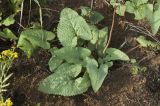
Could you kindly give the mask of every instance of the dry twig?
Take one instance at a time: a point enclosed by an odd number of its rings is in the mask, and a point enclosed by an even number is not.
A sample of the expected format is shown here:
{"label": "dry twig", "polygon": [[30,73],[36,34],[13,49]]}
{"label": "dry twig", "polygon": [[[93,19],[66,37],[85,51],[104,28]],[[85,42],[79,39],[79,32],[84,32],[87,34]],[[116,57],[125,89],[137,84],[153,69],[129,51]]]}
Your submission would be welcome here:
{"label": "dry twig", "polygon": [[114,26],[115,21],[116,9],[115,7],[114,10],[113,15],[111,28],[110,31],[108,41],[103,51],[103,55],[104,54],[109,45],[112,38],[112,34]]}

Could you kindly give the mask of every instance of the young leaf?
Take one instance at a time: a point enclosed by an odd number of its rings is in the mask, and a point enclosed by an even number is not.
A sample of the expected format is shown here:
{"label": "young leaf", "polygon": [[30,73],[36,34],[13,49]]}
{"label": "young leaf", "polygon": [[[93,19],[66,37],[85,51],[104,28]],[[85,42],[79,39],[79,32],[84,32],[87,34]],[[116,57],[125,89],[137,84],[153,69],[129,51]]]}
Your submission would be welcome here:
{"label": "young leaf", "polygon": [[97,61],[93,59],[87,58],[86,62],[87,60],[87,71],[89,75],[91,82],[92,87],[95,93],[96,92],[97,92],[101,86],[105,78],[108,73],[108,66],[109,65],[105,64],[100,65],[100,67],[98,70],[98,65]]}
{"label": "young leaf", "polygon": [[81,15],[89,18],[90,23],[93,24],[97,24],[98,23],[104,19],[104,16],[100,13],[96,11],[91,10],[91,8],[83,6],[81,6]]}
{"label": "young leaf", "polygon": [[0,36],[4,38],[9,39],[17,40],[18,39],[14,33],[9,29],[8,28],[4,28],[3,30],[3,34],[0,34]]}
{"label": "young leaf", "polygon": [[110,4],[115,8],[116,8],[116,13],[121,16],[124,16],[126,8],[126,6],[121,3],[120,4],[121,0],[110,0]]}
{"label": "young leaf", "polygon": [[138,43],[141,43],[139,44],[143,47],[150,47],[148,46],[153,47],[158,47],[158,43],[147,40],[144,36],[140,36],[136,39]]}
{"label": "young leaf", "polygon": [[114,48],[108,48],[106,51],[106,55],[105,59],[106,61],[117,60],[121,60],[128,61],[129,59],[129,57],[123,52],[118,49]]}
{"label": "young leaf", "polygon": [[16,15],[12,14],[14,15],[11,15],[5,19],[3,21],[2,19],[2,24],[6,26],[8,26],[12,24],[14,24],[15,21],[14,16]]}
{"label": "young leaf", "polygon": [[32,42],[28,40],[27,40],[25,36],[20,36],[19,40],[18,41],[17,47],[24,51],[29,59],[33,53],[39,48],[36,44],[32,44],[34,43]]}
{"label": "young leaf", "polygon": [[104,17],[101,13],[94,11],[91,13],[90,22],[91,20],[91,24],[96,24],[103,20],[104,18]]}
{"label": "young leaf", "polygon": [[[98,49],[98,53],[100,53],[100,56],[107,42],[108,34],[108,28],[106,27],[100,30],[98,30],[98,28],[96,26],[92,25],[91,27],[90,25],[92,34],[93,37],[89,44],[88,43],[88,48],[89,46],[90,50],[93,50]],[[94,45],[97,44],[97,47]]]}
{"label": "young leaf", "polygon": [[90,7],[82,6],[80,7],[81,11],[81,15],[83,16],[90,17],[91,11],[92,11]]}
{"label": "young leaf", "polygon": [[125,5],[119,5],[116,9],[116,13],[121,16],[124,16],[125,15],[126,7]]}
{"label": "young leaf", "polygon": [[17,12],[21,11],[21,3],[25,0],[10,0],[12,10],[16,13],[19,13]]}
{"label": "young leaf", "polygon": [[62,10],[60,17],[60,21],[58,25],[57,31],[58,37],[60,41],[63,46],[75,47],[77,44],[77,39],[80,38],[86,40],[91,40],[92,38],[92,36],[91,31],[89,26],[86,22],[82,17],[78,15],[78,13],[73,10],[69,8],[66,8]]}
{"label": "young leaf", "polygon": [[24,31],[23,31],[20,36],[17,47],[18,47],[24,51],[24,53],[25,51],[27,55],[29,58],[31,54],[37,49],[39,48],[37,47],[40,47],[44,49],[49,49],[50,47],[50,45],[48,41],[54,39],[55,35],[54,33],[40,29],[28,29]]}
{"label": "young leaf", "polygon": [[83,75],[85,76],[76,78],[79,74],[81,71],[82,66],[78,64],[74,65],[71,65],[67,63],[65,63],[61,65],[56,71],[56,72],[45,79],[41,82],[38,89],[43,92],[45,93],[52,94],[67,96],[71,96],[83,93],[83,92],[87,91],[88,87],[90,86],[90,82],[89,78],[87,74],[85,74]]}

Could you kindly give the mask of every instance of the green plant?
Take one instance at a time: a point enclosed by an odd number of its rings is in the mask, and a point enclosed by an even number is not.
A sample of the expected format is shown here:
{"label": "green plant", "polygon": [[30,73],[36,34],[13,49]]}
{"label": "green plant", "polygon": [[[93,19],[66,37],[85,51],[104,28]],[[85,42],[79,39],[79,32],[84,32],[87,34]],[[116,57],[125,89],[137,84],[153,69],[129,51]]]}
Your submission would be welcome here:
{"label": "green plant", "polygon": [[131,67],[131,73],[134,75],[140,74],[142,72],[146,71],[146,67],[144,67],[140,66],[138,62],[137,63],[136,59],[130,59]]}
{"label": "green plant", "polygon": [[19,12],[21,11],[21,3],[24,1],[22,0],[9,0],[7,3],[8,6],[10,6],[11,10],[12,11],[14,12],[10,12],[12,13],[7,17],[6,18],[2,17],[3,13],[3,11],[0,11],[0,27],[2,27],[2,30],[0,30],[0,37],[8,39],[17,40],[18,39],[14,33],[13,34],[12,30],[9,29],[9,26],[15,23],[15,19],[14,18],[18,13]]}
{"label": "green plant", "polygon": [[14,17],[15,15],[14,14],[9,16],[10,17],[8,17],[4,19],[2,19],[1,15],[2,17],[2,12],[0,15],[0,27],[3,26],[4,26],[6,27],[2,29],[4,30],[0,31],[0,37],[10,39],[16,40],[17,38],[15,35],[8,27],[9,26],[13,24],[14,24],[15,20]]}
{"label": "green plant", "polygon": [[155,35],[157,33],[160,26],[160,17],[159,19],[160,11],[160,4],[159,0],[156,0],[155,3],[151,3],[147,0],[129,0],[125,2],[122,0],[110,0],[110,4],[116,9],[116,13],[122,16],[126,15],[125,14],[125,12],[127,12],[135,15],[135,19],[137,20],[141,20],[142,19],[147,18],[147,20],[148,20],[152,30],[152,33]]}
{"label": "green plant", "polygon": [[17,47],[21,49],[26,53],[28,57],[32,57],[31,56],[33,53],[34,52],[39,48],[48,49],[50,49],[50,44],[51,43],[47,42],[55,38],[55,34],[51,32],[45,30],[39,29],[25,29],[27,30],[22,31],[19,38],[18,42]]}
{"label": "green plant", "polygon": [[4,102],[4,100],[0,100],[0,106],[13,106],[13,103],[9,97],[8,100],[7,98]]}
{"label": "green plant", "polygon": [[160,44],[159,46],[158,42],[153,42],[149,40],[145,39],[147,38],[143,36],[140,36],[136,38],[137,42],[141,45],[139,46],[146,47],[150,47],[160,49]]}
{"label": "green plant", "polygon": [[0,54],[0,101],[3,101],[3,93],[7,91],[6,87],[7,87],[11,84],[9,83],[8,82],[9,78],[13,75],[11,74],[13,73],[9,72],[9,70],[12,66],[13,60],[17,58],[18,58],[18,53],[13,51],[14,50],[4,50],[6,51],[2,51]]}
{"label": "green plant", "polygon": [[[93,12],[89,9],[87,8],[83,8],[82,11],[82,15],[86,17],[88,20],[87,21],[75,11],[69,8],[66,8],[62,10],[60,17],[60,21],[58,25],[57,31],[57,35],[58,39],[62,45],[62,47],[60,48],[54,47],[50,49],[52,56],[48,64],[50,69],[53,73],[46,78],[40,82],[39,87],[38,89],[43,92],[50,94],[55,94],[59,95],[70,96],[80,94],[87,91],[87,90],[91,85],[95,93],[96,92],[97,92],[101,86],[104,80],[108,73],[109,68],[113,65],[113,61],[116,60],[123,60],[128,62],[129,58],[126,54],[119,50],[115,48],[107,48],[107,50],[103,54],[103,50],[106,44],[108,36],[108,28],[106,27],[100,30],[94,25],[96,23],[102,20],[102,15],[98,16],[97,12]],[[92,22],[94,21],[89,19],[93,19],[97,21],[96,22]]]}
{"label": "green plant", "polygon": [[12,11],[13,10],[14,13],[17,13],[21,11],[21,6],[23,2],[23,0],[9,0],[9,4]]}

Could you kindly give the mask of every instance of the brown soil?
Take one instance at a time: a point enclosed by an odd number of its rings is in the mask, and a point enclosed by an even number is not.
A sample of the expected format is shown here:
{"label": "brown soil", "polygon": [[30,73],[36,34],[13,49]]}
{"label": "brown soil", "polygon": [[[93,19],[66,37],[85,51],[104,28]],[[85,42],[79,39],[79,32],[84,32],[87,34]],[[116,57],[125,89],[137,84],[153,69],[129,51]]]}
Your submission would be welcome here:
{"label": "brown soil", "polygon": [[[109,73],[105,81],[99,91],[95,94],[91,89],[84,94],[72,97],[67,97],[51,95],[44,94],[38,91],[37,89],[39,81],[40,81],[48,75],[50,74],[47,64],[48,60],[50,56],[46,51],[40,51],[34,56],[30,59],[26,59],[23,53],[20,56],[19,60],[15,61],[14,66],[12,70],[14,74],[11,80],[12,82],[11,88],[9,91],[8,97],[12,97],[15,106],[38,106],[38,102],[42,106],[160,106],[160,56],[159,51],[148,48],[142,48],[138,48],[133,50],[128,53],[129,57],[137,59],[140,63],[141,66],[147,67],[147,70],[138,75],[131,75],[131,63],[121,62],[115,62],[114,66],[111,68]],[[124,31],[125,26],[120,22],[125,21],[133,22],[131,18],[133,16],[121,17],[116,16],[115,25],[112,40],[110,46],[113,47],[119,48],[124,41],[127,37],[127,44],[122,47],[122,50],[126,52],[130,50],[135,47],[137,43],[134,38],[134,37],[139,35],[136,32]],[[50,19],[45,18],[44,25],[46,29],[51,29],[57,24],[59,17],[59,12],[65,7],[70,7],[76,10],[81,6],[90,6],[90,0],[56,0],[50,3],[45,7],[50,8],[55,11],[50,12]],[[99,24],[100,27],[105,26],[111,26],[112,18],[112,14],[113,10],[109,10],[107,5],[101,0],[96,0],[94,7],[94,9],[100,12],[105,16],[105,20]],[[33,15],[31,18],[35,16]]]}

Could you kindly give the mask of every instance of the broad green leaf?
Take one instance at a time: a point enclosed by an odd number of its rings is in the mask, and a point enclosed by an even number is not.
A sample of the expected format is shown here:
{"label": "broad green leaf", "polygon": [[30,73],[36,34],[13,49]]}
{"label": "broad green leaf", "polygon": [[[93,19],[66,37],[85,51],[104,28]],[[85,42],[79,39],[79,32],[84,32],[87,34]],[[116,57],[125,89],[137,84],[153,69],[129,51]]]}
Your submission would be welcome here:
{"label": "broad green leaf", "polygon": [[158,47],[158,43],[147,40],[144,36],[140,36],[136,39],[139,44],[143,47]]}
{"label": "broad green leaf", "polygon": [[[80,73],[82,68],[81,64],[74,64],[74,65],[67,63],[63,63],[55,72],[54,74],[59,74],[66,75],[67,77],[70,76],[68,77],[73,77],[73,78],[78,76]],[[68,74],[69,75],[67,75],[67,74]]]}
{"label": "broad green leaf", "polygon": [[105,60],[108,61],[117,60],[121,60],[128,61],[129,59],[129,57],[123,52],[115,48],[108,48],[106,51],[106,55]]}
{"label": "broad green leaf", "polygon": [[80,38],[86,40],[91,40],[92,38],[92,36],[91,31],[89,26],[83,18],[84,17],[79,16],[78,13],[73,10],[69,8],[66,8],[62,10],[60,17],[60,22],[59,22],[57,31],[58,37],[60,41],[63,46],[75,47],[77,44],[77,39]]}
{"label": "broad green leaf", "polygon": [[133,13],[135,15],[135,19],[138,20],[145,18],[147,14],[145,13],[148,13],[148,9],[153,5],[151,4],[145,4],[137,5],[135,4],[139,4],[139,2],[135,3],[135,2],[126,1],[126,11],[130,13]]}
{"label": "broad green leaf", "polygon": [[10,26],[10,25],[14,24],[15,21],[14,16],[16,15],[13,15],[15,14],[11,15],[5,19],[3,21],[2,19],[2,24],[6,26]]}
{"label": "broad green leaf", "polygon": [[160,26],[160,8],[157,10],[152,14],[150,14],[150,17],[149,15],[148,19],[151,25],[153,35],[154,33],[155,35],[158,31]]}
{"label": "broad green leaf", "polygon": [[96,92],[97,92],[101,86],[105,78],[108,73],[108,66],[109,65],[105,64],[100,65],[100,67],[98,70],[98,65],[97,61],[93,59],[87,58],[86,62],[87,60],[87,71],[89,75],[91,82],[92,87],[95,93]]}
{"label": "broad green leaf", "polygon": [[134,3],[130,2],[131,1],[126,1],[125,6],[126,4],[126,11],[130,13],[134,13],[135,9],[135,7]]}
{"label": "broad green leaf", "polygon": [[24,51],[27,55],[28,58],[30,58],[33,53],[38,49],[40,48],[35,44],[29,40],[25,38],[27,37],[23,36],[20,36],[20,38],[19,38],[17,47]]}
{"label": "broad green leaf", "polygon": [[64,47],[58,50],[54,51],[55,56],[56,56],[61,59],[67,61],[69,63],[79,63],[83,61],[83,59],[91,55],[91,51],[88,49],[80,47],[70,48],[72,47]]}
{"label": "broad green leaf", "polygon": [[87,91],[88,87],[90,86],[90,82],[89,78],[87,74],[83,74],[85,75],[82,77],[75,78],[80,74],[82,66],[78,64],[74,65],[71,65],[67,63],[65,63],[63,64],[57,69],[55,73],[49,76],[43,80],[40,84],[38,89],[43,92],[45,93],[52,94],[67,96],[73,96],[79,94],[80,94]]}
{"label": "broad green leaf", "polygon": [[2,36],[4,38],[16,40],[18,39],[14,33],[9,29],[8,28],[4,28],[3,30],[4,36],[3,34],[1,35],[0,36]]}
{"label": "broad green leaf", "polygon": [[54,33],[40,29],[28,29],[24,31],[23,31],[20,36],[17,47],[18,47],[24,51],[25,53],[26,51],[27,56],[30,57],[30,56],[34,51],[40,47],[44,49],[48,49],[50,48],[50,44],[51,43],[47,42],[53,39],[54,39],[55,35]]}
{"label": "broad green leaf", "polygon": [[57,57],[52,56],[50,60],[49,61],[48,66],[49,64],[50,71],[52,71],[52,72],[59,66],[60,66],[63,61],[63,60]]}

